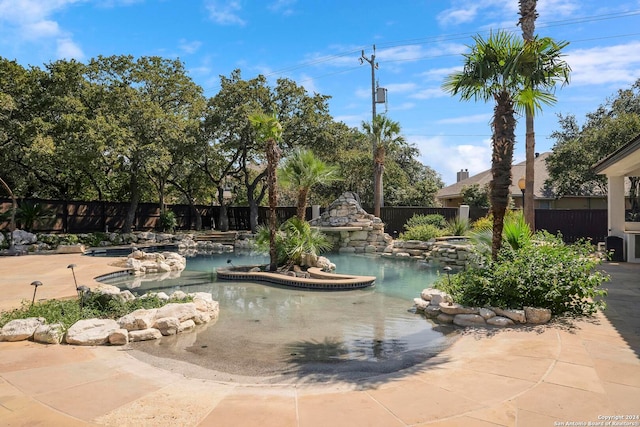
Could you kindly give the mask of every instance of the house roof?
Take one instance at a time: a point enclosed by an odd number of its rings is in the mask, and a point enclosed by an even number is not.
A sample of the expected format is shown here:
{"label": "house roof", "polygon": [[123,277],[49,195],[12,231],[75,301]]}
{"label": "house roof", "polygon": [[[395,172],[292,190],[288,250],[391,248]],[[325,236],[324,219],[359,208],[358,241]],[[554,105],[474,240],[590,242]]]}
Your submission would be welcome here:
{"label": "house roof", "polygon": [[[463,188],[477,184],[481,187],[488,184],[492,178],[491,170],[489,169],[473,176],[441,189],[436,195],[437,198],[443,199],[460,197]],[[534,161],[534,197],[539,199],[554,198],[544,189],[544,185],[549,176],[546,165],[546,160],[551,152],[546,152],[537,156]],[[512,175],[512,182],[509,190],[511,195],[521,196],[521,191],[517,184],[519,179],[525,175],[525,161],[512,165],[511,173]]]}
{"label": "house roof", "polygon": [[640,134],[633,139],[618,149],[608,156],[596,163],[593,167],[594,171],[598,174],[604,174],[612,176],[635,176],[640,170]]}

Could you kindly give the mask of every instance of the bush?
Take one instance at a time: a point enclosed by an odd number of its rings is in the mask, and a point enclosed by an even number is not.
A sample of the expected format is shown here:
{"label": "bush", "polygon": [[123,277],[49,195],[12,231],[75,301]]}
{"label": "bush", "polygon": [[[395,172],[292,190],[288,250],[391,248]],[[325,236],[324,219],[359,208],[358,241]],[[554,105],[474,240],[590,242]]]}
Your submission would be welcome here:
{"label": "bush", "polygon": [[174,212],[170,210],[165,210],[160,214],[159,221],[160,226],[161,230],[165,232],[172,233],[175,229],[177,225],[177,220],[176,216]]}
{"label": "bush", "polygon": [[462,220],[457,217],[446,222],[445,234],[452,236],[466,236],[470,229],[469,222],[466,220]]}
{"label": "bush", "polygon": [[537,233],[532,240],[515,250],[507,246],[501,250],[497,261],[489,264],[487,268],[473,268],[450,277],[450,281],[443,277],[435,285],[450,294],[456,302],[469,306],[493,306],[518,309],[528,306],[550,309],[553,314],[591,315],[606,305],[600,298],[606,295],[606,290],[599,287],[610,278],[606,275],[594,270],[599,261],[591,255],[593,248],[588,242],[579,242],[572,245],[566,245],[558,238],[545,233]]}
{"label": "bush", "polygon": [[417,225],[410,228],[407,231],[400,234],[399,239],[404,240],[414,240],[427,241],[440,236],[444,235],[443,230],[433,225],[427,224],[422,225]]}
{"label": "bush", "polygon": [[405,230],[418,226],[427,225],[431,225],[441,229],[445,228],[447,224],[444,216],[439,214],[432,214],[426,215],[418,214],[414,214],[406,223],[404,226]]}

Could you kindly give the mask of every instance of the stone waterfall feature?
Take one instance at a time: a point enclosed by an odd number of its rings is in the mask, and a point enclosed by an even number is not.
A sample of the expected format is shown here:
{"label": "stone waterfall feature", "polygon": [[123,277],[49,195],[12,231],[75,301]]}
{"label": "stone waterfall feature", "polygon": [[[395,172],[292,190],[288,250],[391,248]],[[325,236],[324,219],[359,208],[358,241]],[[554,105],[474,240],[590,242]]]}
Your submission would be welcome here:
{"label": "stone waterfall feature", "polygon": [[345,192],[329,206],[329,207],[319,218],[315,218],[310,221],[311,226],[316,227],[328,236],[340,253],[368,253],[383,252],[393,241],[392,237],[384,232],[384,224],[380,218],[366,212],[361,206],[355,193]]}

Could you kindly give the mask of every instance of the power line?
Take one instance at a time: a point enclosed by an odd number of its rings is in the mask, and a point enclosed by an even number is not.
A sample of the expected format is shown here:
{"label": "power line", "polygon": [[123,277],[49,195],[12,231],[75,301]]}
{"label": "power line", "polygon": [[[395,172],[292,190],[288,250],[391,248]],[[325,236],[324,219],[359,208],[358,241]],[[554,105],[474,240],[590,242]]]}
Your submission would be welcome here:
{"label": "power line", "polygon": [[[337,60],[346,57],[354,56],[362,51],[366,46],[356,48],[324,56],[308,61],[286,67],[264,74],[264,77],[280,76],[285,75],[297,70]],[[536,24],[536,28],[548,28],[607,20],[618,19],[640,15],[640,9],[630,11],[589,16],[585,17],[554,21],[542,22]],[[450,41],[465,39],[478,34],[478,32],[465,32],[463,33],[458,33],[439,35],[420,38],[378,43],[376,45],[388,48],[409,46],[439,42]],[[408,58],[389,60],[383,60],[378,62],[399,62],[416,61],[451,56],[458,56],[459,54],[454,53],[450,54],[434,55],[412,58]],[[577,40],[571,41],[575,43],[633,36],[640,34],[638,33],[629,33],[631,34],[617,35]],[[333,75],[353,71],[359,67],[352,67],[344,70],[328,73],[302,80],[299,82],[303,82],[326,77]],[[204,91],[209,92],[220,88],[218,84]],[[501,29],[511,31],[519,27],[514,26]],[[489,33],[489,29],[481,33]]]}

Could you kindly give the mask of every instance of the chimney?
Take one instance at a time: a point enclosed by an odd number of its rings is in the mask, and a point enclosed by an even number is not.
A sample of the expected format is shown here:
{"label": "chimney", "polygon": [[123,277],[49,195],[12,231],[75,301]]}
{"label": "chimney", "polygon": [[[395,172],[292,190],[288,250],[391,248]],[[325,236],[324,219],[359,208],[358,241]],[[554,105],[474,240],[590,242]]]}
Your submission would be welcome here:
{"label": "chimney", "polygon": [[461,168],[461,171],[457,172],[457,182],[459,182],[468,178],[469,178],[469,174],[468,169],[464,169],[463,171]]}
{"label": "chimney", "polygon": [[535,158],[538,158],[540,154],[541,153],[536,152],[535,154]]}

